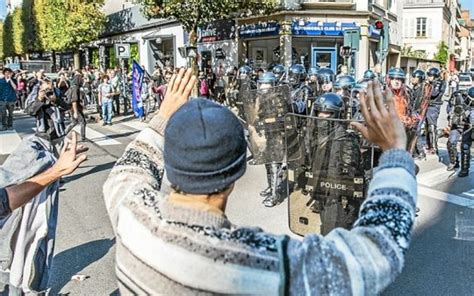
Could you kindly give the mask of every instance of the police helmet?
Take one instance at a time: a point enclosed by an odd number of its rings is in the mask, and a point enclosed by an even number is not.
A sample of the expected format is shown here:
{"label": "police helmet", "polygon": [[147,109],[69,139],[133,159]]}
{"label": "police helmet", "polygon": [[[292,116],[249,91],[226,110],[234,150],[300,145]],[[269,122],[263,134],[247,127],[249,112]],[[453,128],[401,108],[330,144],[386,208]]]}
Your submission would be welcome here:
{"label": "police helmet", "polygon": [[317,76],[318,72],[319,72],[319,68],[317,67],[311,67],[308,72],[308,76]]}
{"label": "police helmet", "polygon": [[323,68],[319,70],[317,76],[318,76],[318,80],[320,84],[328,83],[329,82],[333,82],[335,76],[333,71],[329,68]]}
{"label": "police helmet", "polygon": [[415,70],[412,74],[413,79],[414,78],[418,78],[420,82],[424,81],[426,79],[426,75],[424,71],[417,69],[419,70]]}
{"label": "police helmet", "polygon": [[368,81],[366,80],[362,80],[364,81],[358,81],[360,82],[356,83],[352,90],[355,92],[359,93],[359,92],[367,90],[368,85]]}
{"label": "police helmet", "polygon": [[340,89],[349,90],[353,88],[355,86],[356,82],[354,78],[352,76],[348,75],[344,75],[338,77],[333,86],[336,89]]}
{"label": "police helmet", "polygon": [[464,100],[463,93],[462,91],[454,91],[452,95],[454,105],[462,105],[464,104]]}
{"label": "police helmet", "polygon": [[334,93],[326,93],[317,98],[315,102],[314,107],[317,112],[326,112],[333,113],[337,118],[344,110],[344,102],[342,98],[338,95]]}
{"label": "police helmet", "polygon": [[472,99],[474,99],[474,87],[470,87],[467,91],[467,95]]}
{"label": "police helmet", "polygon": [[439,78],[441,73],[439,69],[433,67],[428,70],[427,75],[429,77]]}
{"label": "police helmet", "polygon": [[239,70],[239,75],[251,75],[252,71],[252,68],[246,65],[242,66]]}
{"label": "police helmet", "polygon": [[292,66],[291,66],[288,73],[289,79],[291,83],[295,83],[303,81],[306,79],[306,70],[304,66],[300,64],[296,64]]}
{"label": "police helmet", "polygon": [[277,79],[274,73],[272,72],[265,72],[262,76],[258,78],[258,83],[261,84],[275,84],[275,83]]}
{"label": "police helmet", "polygon": [[277,65],[275,65],[272,70],[273,73],[278,76],[278,75],[282,75],[285,71],[285,67],[283,65],[279,64]]}
{"label": "police helmet", "polygon": [[400,79],[405,80],[406,76],[404,70],[400,68],[396,67],[392,67],[388,72],[388,75],[389,79]]}
{"label": "police helmet", "polygon": [[369,69],[370,70],[366,70],[363,75],[363,79],[366,80],[372,80],[376,78],[376,76],[375,72]]}

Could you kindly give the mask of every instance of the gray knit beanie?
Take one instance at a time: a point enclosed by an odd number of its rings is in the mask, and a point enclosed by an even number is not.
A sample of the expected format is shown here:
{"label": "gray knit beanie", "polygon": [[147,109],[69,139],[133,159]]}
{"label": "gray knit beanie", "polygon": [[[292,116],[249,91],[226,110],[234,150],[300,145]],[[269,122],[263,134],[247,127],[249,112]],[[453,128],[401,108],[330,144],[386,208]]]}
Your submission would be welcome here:
{"label": "gray knit beanie", "polygon": [[171,184],[177,187],[177,189],[186,193],[197,194],[206,194],[220,192],[227,188],[242,176],[246,169],[246,156],[247,146],[242,125],[234,114],[226,108],[206,99],[196,99],[190,101],[178,109],[168,122],[165,131],[164,158],[166,174]]}

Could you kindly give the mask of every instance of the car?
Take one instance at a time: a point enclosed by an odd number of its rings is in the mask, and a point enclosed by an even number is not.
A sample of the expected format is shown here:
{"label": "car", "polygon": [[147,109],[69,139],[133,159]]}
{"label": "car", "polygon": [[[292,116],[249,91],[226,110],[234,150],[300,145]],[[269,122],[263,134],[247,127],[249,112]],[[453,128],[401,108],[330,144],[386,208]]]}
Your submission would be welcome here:
{"label": "car", "polygon": [[473,81],[471,75],[468,73],[462,73],[460,74],[459,75],[459,90],[466,90],[471,87],[472,87]]}

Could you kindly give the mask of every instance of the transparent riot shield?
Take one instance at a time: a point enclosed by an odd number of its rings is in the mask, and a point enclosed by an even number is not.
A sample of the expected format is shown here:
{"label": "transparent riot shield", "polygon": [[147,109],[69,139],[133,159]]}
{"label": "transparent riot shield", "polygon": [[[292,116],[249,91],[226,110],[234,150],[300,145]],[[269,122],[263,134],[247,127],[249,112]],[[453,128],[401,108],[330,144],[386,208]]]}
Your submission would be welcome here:
{"label": "transparent riot shield", "polygon": [[288,185],[289,226],[291,231],[300,235],[312,233],[326,234],[336,227],[351,228],[357,217],[359,209],[366,194],[366,188],[370,178],[373,165],[373,146],[365,146],[361,134],[351,129],[349,120],[327,119],[289,114],[285,118],[286,152],[287,163]]}
{"label": "transparent riot shield", "polygon": [[413,102],[408,114],[407,119],[403,121],[406,128],[407,136],[407,151],[413,154],[416,148],[416,144],[421,133],[423,125],[425,120],[426,114],[428,108],[431,95],[432,86],[426,82],[423,87],[423,95],[418,98],[413,98]]}
{"label": "transparent riot shield", "polygon": [[248,90],[242,93],[242,98],[244,105],[244,118],[247,124],[249,135],[249,148],[253,155],[255,164],[280,163],[284,161],[284,150],[285,146],[284,139],[285,135],[284,131],[285,129],[284,116],[292,110],[291,103],[290,90],[288,86],[278,86],[273,88],[254,90]]}

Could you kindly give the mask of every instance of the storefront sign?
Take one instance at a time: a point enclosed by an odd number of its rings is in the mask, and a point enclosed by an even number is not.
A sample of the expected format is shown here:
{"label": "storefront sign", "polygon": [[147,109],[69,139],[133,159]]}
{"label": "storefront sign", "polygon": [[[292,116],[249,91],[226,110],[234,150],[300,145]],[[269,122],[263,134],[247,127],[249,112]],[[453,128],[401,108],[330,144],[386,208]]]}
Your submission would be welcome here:
{"label": "storefront sign", "polygon": [[323,36],[343,36],[344,30],[351,29],[356,29],[360,27],[355,23],[326,22],[306,22],[303,24],[298,21],[294,21],[292,27],[292,31],[293,35]]}
{"label": "storefront sign", "polygon": [[260,37],[278,35],[280,30],[280,24],[275,22],[262,22],[260,23],[244,25],[242,25],[241,24],[239,36],[243,38]]}
{"label": "storefront sign", "polygon": [[212,42],[226,40],[234,39],[236,30],[235,25],[235,20],[221,20],[223,21],[218,21],[210,23],[201,28],[198,29],[198,43]]}

